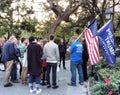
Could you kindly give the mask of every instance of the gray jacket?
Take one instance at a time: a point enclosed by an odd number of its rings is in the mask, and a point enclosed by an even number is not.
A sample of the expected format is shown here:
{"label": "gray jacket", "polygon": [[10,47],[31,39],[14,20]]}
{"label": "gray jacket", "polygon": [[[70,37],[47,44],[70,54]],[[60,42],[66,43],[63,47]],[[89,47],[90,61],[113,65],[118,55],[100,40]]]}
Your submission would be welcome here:
{"label": "gray jacket", "polygon": [[55,43],[51,41],[49,42],[44,46],[43,51],[46,57],[48,63],[58,63],[59,61],[59,52],[58,45]]}

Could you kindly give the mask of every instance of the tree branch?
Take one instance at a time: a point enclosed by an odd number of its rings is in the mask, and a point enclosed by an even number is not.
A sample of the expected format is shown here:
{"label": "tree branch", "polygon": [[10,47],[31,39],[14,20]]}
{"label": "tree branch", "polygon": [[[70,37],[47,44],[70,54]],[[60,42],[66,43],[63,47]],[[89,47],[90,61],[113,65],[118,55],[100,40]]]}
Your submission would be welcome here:
{"label": "tree branch", "polygon": [[82,0],[80,0],[77,6],[74,7],[69,13],[69,15],[73,13],[78,9],[82,2]]}
{"label": "tree branch", "polygon": [[112,6],[108,8],[112,8],[120,4],[120,0]]}
{"label": "tree branch", "polygon": [[47,0],[47,1],[50,5],[50,7],[52,10],[57,16],[61,14],[62,11],[60,6],[56,5],[53,1],[54,0]]}

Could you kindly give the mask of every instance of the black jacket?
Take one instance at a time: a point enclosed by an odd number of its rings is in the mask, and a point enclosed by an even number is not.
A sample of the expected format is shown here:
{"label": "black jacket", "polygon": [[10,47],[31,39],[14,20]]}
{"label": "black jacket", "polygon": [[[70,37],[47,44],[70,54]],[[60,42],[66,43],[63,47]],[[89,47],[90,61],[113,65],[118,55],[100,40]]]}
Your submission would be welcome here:
{"label": "black jacket", "polygon": [[30,43],[27,48],[27,52],[28,66],[28,73],[34,75],[40,75],[41,71],[42,64],[41,61],[42,54],[42,50],[40,46],[41,45],[39,45],[36,43]]}
{"label": "black jacket", "polygon": [[65,54],[66,52],[66,47],[67,49],[66,44],[59,44],[58,47],[59,45],[59,50],[60,54]]}
{"label": "black jacket", "polygon": [[89,56],[88,53],[85,41],[83,43],[83,50],[82,57],[83,61],[88,61]]}

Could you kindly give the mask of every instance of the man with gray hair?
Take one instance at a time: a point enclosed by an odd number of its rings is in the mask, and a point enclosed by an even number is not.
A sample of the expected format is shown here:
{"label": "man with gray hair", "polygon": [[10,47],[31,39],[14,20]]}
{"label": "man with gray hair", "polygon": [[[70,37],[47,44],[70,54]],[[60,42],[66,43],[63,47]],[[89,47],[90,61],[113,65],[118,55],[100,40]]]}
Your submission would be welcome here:
{"label": "man with gray hair", "polygon": [[4,62],[5,62],[6,69],[5,70],[5,76],[4,83],[4,87],[8,87],[12,86],[12,83],[9,82],[10,75],[12,67],[14,63],[15,57],[16,59],[15,53],[16,55],[16,49],[14,47],[14,43],[15,43],[17,39],[16,39],[15,35],[11,35],[13,36],[10,36],[9,40],[4,43],[3,48],[2,55],[2,59],[0,59]]}
{"label": "man with gray hair", "polygon": [[77,38],[76,36],[72,36],[70,39],[71,43],[70,47],[66,50],[70,53],[70,64],[71,78],[71,82],[67,84],[71,86],[76,86],[76,68],[78,70],[79,80],[79,84],[82,85],[83,85],[84,80],[83,79],[82,63],[82,57],[83,47],[81,43]]}

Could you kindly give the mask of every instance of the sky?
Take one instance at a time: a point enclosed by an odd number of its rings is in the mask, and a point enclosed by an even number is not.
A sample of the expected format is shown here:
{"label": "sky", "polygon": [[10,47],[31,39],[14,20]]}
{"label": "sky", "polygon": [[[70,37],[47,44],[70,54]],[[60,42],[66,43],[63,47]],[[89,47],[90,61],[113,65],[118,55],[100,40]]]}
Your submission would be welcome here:
{"label": "sky", "polygon": [[[10,6],[13,8],[14,8],[18,5],[23,5],[23,3],[29,7],[31,7],[32,6],[34,11],[36,12],[32,15],[33,19],[35,17],[39,20],[43,20],[47,15],[43,8],[44,7],[42,3],[46,3],[46,0],[35,0],[34,4],[33,2],[32,4],[31,0],[26,0],[28,1],[23,2],[23,0],[20,0],[20,2],[12,2],[14,3]],[[19,13],[16,11],[15,10],[13,17],[13,18],[17,20],[19,18],[20,20],[20,16],[16,15]],[[20,9],[20,14],[23,14],[24,16],[25,12],[26,11],[21,10]]]}
{"label": "sky", "polygon": [[[24,2],[28,7],[32,6],[34,11],[36,12],[32,15],[32,18],[36,17],[38,20],[39,21],[43,20],[47,20],[48,15],[49,16],[48,12],[46,12],[45,10],[44,12],[44,7],[43,3],[46,3],[49,7],[49,5],[46,0],[34,0],[34,3],[30,2],[33,0],[27,0]],[[19,0],[22,2],[13,2],[13,4],[11,5],[13,8],[17,6],[18,5],[22,5],[24,0]],[[65,4],[65,0],[60,0],[59,4],[60,6],[64,6],[64,8],[68,5],[67,1]],[[18,20],[16,19],[20,18],[19,19],[21,18],[17,15],[17,12],[14,12],[15,16],[14,14],[14,19]],[[120,13],[120,4],[119,7],[115,7],[115,11],[119,11]],[[22,9],[20,13],[21,14],[25,14],[25,13]],[[53,13],[52,11],[51,11],[49,11],[49,14],[50,12],[52,17]]]}

